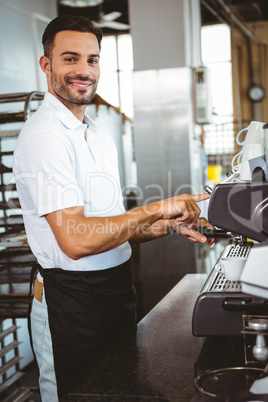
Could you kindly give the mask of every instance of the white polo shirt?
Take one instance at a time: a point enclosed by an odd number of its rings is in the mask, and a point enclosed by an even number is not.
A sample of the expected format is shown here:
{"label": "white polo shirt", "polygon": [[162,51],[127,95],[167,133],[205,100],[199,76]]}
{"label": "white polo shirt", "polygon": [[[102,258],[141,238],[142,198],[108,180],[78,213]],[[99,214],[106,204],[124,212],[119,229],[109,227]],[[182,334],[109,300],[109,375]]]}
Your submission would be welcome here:
{"label": "white polo shirt", "polygon": [[[44,215],[66,208],[78,206],[84,206],[86,216],[113,216],[125,213],[120,185],[118,169],[117,152],[114,142],[110,136],[99,131],[97,125],[89,117],[85,116],[86,124],[82,124],[59,100],[50,93],[46,93],[43,103],[39,108],[25,123],[19,136],[13,158],[13,169],[24,220],[26,232],[29,244],[40,265],[44,268],[61,268],[69,270],[100,270],[116,266],[128,260],[131,254],[131,249],[128,242],[112,250],[100,254],[87,256],[77,260],[72,260],[62,252]],[[82,226],[74,227],[72,219],[69,219],[68,231],[87,231],[90,242],[92,228]],[[101,224],[94,228],[100,233],[105,229]],[[116,236],[116,228],[113,228]]]}

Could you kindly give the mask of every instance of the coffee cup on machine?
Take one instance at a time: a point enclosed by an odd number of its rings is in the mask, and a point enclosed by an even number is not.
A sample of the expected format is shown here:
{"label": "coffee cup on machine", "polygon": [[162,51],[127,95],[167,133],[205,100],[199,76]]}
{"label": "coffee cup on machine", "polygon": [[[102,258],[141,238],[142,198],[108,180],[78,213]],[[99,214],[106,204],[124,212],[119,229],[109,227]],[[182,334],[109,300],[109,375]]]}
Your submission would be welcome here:
{"label": "coffee cup on machine", "polygon": [[233,281],[237,281],[240,279],[247,257],[223,257],[215,267],[216,271],[217,271],[221,273],[225,276],[227,280]]}
{"label": "coffee cup on machine", "polygon": [[242,159],[241,163],[240,174],[240,179],[243,180],[251,180],[251,176],[250,167],[249,161],[254,158],[260,157],[264,156],[264,148],[263,144],[244,144],[243,147]]}
{"label": "coffee cup on machine", "polygon": [[238,144],[243,146],[241,154],[241,158],[240,177],[241,180],[247,180],[247,181],[251,180],[251,174],[249,161],[255,158],[260,157],[264,157],[265,152],[264,145],[264,131],[263,129],[264,123],[260,122],[252,121],[249,126],[245,129],[241,130],[239,134],[245,130],[247,130],[247,134],[245,140],[241,143],[239,140],[239,135],[237,140]]}

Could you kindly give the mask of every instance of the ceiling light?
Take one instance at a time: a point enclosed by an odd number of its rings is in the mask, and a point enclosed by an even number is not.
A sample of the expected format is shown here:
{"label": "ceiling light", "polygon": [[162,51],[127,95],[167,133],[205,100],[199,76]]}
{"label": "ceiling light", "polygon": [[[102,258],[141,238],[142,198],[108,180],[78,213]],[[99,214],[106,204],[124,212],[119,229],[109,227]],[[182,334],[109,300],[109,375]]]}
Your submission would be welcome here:
{"label": "ceiling light", "polygon": [[73,7],[91,7],[100,5],[105,0],[59,0],[59,2],[61,5]]}

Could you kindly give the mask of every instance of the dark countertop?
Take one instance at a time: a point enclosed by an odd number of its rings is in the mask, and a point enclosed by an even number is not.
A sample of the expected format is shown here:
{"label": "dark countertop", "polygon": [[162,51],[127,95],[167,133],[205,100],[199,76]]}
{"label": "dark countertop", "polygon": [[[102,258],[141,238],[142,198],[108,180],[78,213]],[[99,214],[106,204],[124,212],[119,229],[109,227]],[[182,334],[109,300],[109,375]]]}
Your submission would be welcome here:
{"label": "dark countertop", "polygon": [[203,344],[204,338],[197,338],[192,335],[192,312],[197,297],[207,277],[207,274],[188,274],[139,322],[136,336],[127,338],[108,354],[105,358],[96,368],[92,370],[76,389],[63,400],[66,401],[107,401],[112,402],[121,401],[169,401],[188,402],[194,397],[198,395],[194,383],[195,373],[195,364]]}

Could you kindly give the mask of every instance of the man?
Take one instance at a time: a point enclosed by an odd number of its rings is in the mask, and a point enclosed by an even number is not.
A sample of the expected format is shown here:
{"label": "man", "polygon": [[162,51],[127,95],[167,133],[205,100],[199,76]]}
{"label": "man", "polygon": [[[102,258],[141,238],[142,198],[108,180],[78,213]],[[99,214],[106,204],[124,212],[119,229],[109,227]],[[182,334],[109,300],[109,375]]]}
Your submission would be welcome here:
{"label": "man", "polygon": [[31,319],[33,345],[40,372],[39,384],[43,401],[56,401],[68,392],[95,363],[124,333],[136,330],[135,295],[131,279],[130,260],[131,252],[130,243],[140,242],[163,236],[175,230],[195,242],[206,242],[207,238],[194,229],[201,224],[210,227],[207,222],[199,218],[200,210],[195,202],[207,199],[208,195],[183,195],[157,202],[125,212],[120,189],[115,146],[110,137],[98,131],[96,124],[85,115],[85,105],[90,103],[96,91],[100,73],[99,62],[102,33],[85,17],[61,16],[50,22],[43,35],[44,56],[40,57],[40,65],[47,78],[48,90],[43,103],[38,110],[25,124],[20,134],[14,155],[13,167],[29,244],[40,265],[35,283]]}

